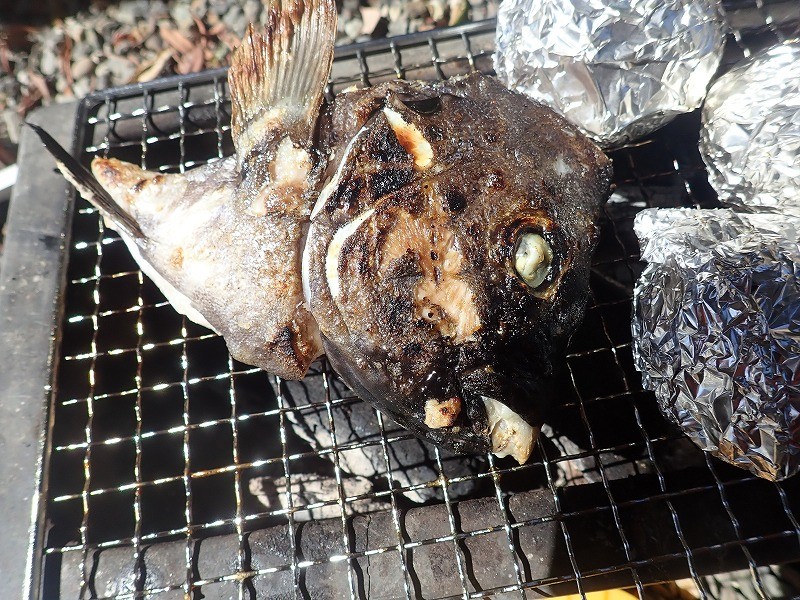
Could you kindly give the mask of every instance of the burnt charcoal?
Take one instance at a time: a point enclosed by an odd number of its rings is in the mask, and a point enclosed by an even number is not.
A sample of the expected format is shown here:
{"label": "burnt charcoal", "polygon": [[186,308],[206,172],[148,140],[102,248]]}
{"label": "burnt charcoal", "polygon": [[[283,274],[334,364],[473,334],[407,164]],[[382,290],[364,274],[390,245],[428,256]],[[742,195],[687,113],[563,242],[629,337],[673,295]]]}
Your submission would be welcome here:
{"label": "burnt charcoal", "polygon": [[[356,400],[338,380],[331,381],[332,395],[337,398],[330,406],[337,448],[345,445],[349,448],[338,452],[339,467],[348,473],[369,479],[377,489],[387,489],[386,473],[391,470],[394,487],[406,488],[420,486],[414,489],[405,489],[402,493],[408,500],[417,503],[443,499],[434,445],[411,435],[389,418],[383,417],[384,429],[381,429],[375,409],[360,400]],[[283,398],[288,405],[304,409],[287,413],[294,432],[318,451],[333,446],[328,408],[325,402],[325,391],[321,378],[308,378],[300,382],[285,381]],[[451,500],[477,493],[484,484],[473,476],[485,470],[485,458],[480,456],[457,456],[439,449],[444,473],[448,478],[465,477],[469,479],[447,485]],[[382,441],[388,439],[385,456]]]}

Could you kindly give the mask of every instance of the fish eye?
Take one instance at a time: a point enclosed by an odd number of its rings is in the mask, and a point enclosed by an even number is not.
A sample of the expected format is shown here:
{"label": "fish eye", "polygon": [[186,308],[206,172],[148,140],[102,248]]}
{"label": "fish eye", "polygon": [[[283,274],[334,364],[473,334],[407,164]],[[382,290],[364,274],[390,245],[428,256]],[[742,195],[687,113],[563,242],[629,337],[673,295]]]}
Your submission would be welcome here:
{"label": "fish eye", "polygon": [[525,283],[529,287],[534,290],[540,287],[549,277],[553,262],[553,252],[550,244],[541,233],[530,230],[525,230],[518,237],[514,254],[514,268],[517,274]]}
{"label": "fish eye", "polygon": [[562,236],[549,218],[541,217],[527,217],[515,222],[507,233],[507,242],[513,249],[510,258],[510,266],[529,292],[539,299],[546,299],[556,292],[562,273],[562,269],[566,266],[565,259],[560,250],[563,246]]}

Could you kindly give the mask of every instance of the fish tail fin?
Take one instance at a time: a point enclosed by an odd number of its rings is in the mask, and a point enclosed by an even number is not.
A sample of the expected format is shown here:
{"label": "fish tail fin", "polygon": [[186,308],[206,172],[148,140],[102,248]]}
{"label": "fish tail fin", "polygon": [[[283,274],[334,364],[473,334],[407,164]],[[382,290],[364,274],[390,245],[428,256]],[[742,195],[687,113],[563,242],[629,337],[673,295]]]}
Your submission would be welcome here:
{"label": "fish tail fin", "polygon": [[250,25],[239,48],[234,52],[228,77],[232,104],[232,134],[241,166],[252,151],[290,133],[294,142],[301,145],[310,143],[331,68],[337,20],[335,0],[272,0],[268,9],[267,23],[262,29]]}
{"label": "fish tail fin", "polygon": [[58,169],[73,186],[106,217],[115,225],[133,238],[143,238],[144,234],[135,219],[120,206],[92,173],[82,165],[51,136],[42,128],[32,123],[27,123],[37,134],[46,148],[55,158]]}

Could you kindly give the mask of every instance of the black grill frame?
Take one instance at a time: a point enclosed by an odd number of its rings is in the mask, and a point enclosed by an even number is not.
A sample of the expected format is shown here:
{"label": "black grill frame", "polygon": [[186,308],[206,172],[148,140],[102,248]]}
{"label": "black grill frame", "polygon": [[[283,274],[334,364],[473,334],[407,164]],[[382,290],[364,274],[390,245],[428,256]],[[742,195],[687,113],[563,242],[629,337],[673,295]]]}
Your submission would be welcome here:
{"label": "black grill frame", "polygon": [[[449,477],[444,454],[434,448],[431,464],[438,476],[403,487],[394,481],[389,454],[410,435],[391,427],[375,412],[379,437],[339,443],[334,414],[360,401],[342,390],[324,361],[316,366],[305,385],[322,391],[317,404],[291,405],[295,387],[228,359],[221,371],[203,372],[205,355],[220,356],[220,339],[175,314],[128,257],[119,237],[106,231],[94,208],[77,199],[69,249],[65,315],[51,401],[54,427],[47,435],[43,489],[47,492],[46,518],[53,524],[44,547],[35,548],[34,560],[43,567],[42,597],[156,598],[217,596],[260,597],[267,588],[315,598],[344,591],[355,599],[374,589],[369,569],[389,555],[399,576],[385,580],[388,595],[446,597],[520,596],[631,586],[642,596],[648,582],[689,576],[701,597],[713,597],[705,574],[749,568],[755,592],[767,598],[759,566],[800,559],[800,482],[768,483],[702,454],[655,413],[653,395],[642,391],[630,358],[630,333],[623,316],[629,311],[629,293],[641,267],[630,227],[634,213],[644,206],[716,206],[696,149],[697,114],[682,117],[647,139],[615,152],[617,193],[606,209],[587,320],[567,356],[564,382],[571,387],[533,461],[523,467],[489,456],[474,475]],[[76,123],[75,155],[85,162],[95,153],[126,158],[149,168],[182,170],[231,153],[225,69],[100,92],[83,99]],[[338,49],[329,96],[354,83],[368,85],[390,77],[430,78],[491,69],[494,24],[493,20]],[[755,23],[733,31],[726,63],[797,32],[797,23],[782,24],[762,2],[728,2],[729,14]],[[351,496],[346,493],[340,457],[360,447],[379,447],[385,460],[385,488]],[[289,480],[286,506],[254,512],[243,488],[248,470]],[[331,472],[337,493],[325,501],[295,506],[291,489],[308,464]],[[340,508],[367,499],[381,500],[386,506],[383,532],[389,541],[374,549],[359,536],[361,518]],[[323,410],[330,430],[331,444],[319,450],[300,447],[289,420]],[[281,438],[270,445],[272,455],[253,458],[237,441],[259,419],[278,429]],[[182,469],[167,476],[149,476],[150,444],[166,438],[183,460]],[[277,532],[287,547],[286,559],[275,564],[257,564],[254,538],[263,531]],[[315,533],[300,517],[311,511],[339,506],[339,517],[320,523],[320,539],[339,545],[320,555],[307,546]],[[147,498],[153,490],[179,496],[184,524],[178,527],[155,525],[180,523],[180,511],[161,520],[147,515],[158,503]],[[256,411],[238,395],[238,381],[258,380],[272,405]],[[161,352],[183,365],[161,381],[146,385],[151,356]],[[196,440],[218,443],[230,427],[230,459],[218,465]],[[424,572],[423,563],[439,551],[450,558],[449,583]],[[439,485],[441,499],[416,509],[403,494]],[[216,497],[226,487],[236,500],[219,519],[205,496]],[[183,407],[180,415],[150,417],[156,399],[173,395],[169,405]],[[480,498],[451,498],[452,485],[475,479]],[[548,552],[531,557],[539,529],[557,535]],[[498,575],[480,572],[481,552],[499,552]],[[228,386],[228,416],[220,416],[202,398],[223,396]],[[607,365],[616,378],[599,389],[588,373]],[[445,516],[446,529],[425,535],[414,523],[433,524]],[[155,549],[182,554],[183,562],[151,559]],[[228,545],[228,563],[213,563],[213,545]],[[754,502],[780,510],[767,515],[747,509]],[[669,538],[658,553],[648,536]],[[549,571],[538,571],[533,558],[550,560]],[[155,577],[159,565],[175,565],[175,571]],[[218,479],[227,481],[200,492],[204,483]],[[160,428],[148,429],[151,419],[166,419]],[[122,476],[114,470],[120,464],[133,467]],[[320,467],[319,457],[332,457],[332,465]],[[604,421],[619,422],[617,435]],[[703,531],[705,521],[722,527]],[[131,510],[122,524],[122,505]],[[587,536],[588,525],[602,532]],[[528,491],[519,480],[535,482]]]}

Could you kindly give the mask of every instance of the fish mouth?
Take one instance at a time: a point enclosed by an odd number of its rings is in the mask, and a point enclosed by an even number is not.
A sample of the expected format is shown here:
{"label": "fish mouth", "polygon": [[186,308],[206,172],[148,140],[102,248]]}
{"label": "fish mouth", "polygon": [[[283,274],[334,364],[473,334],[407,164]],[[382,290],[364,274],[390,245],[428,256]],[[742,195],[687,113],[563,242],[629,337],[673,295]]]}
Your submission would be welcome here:
{"label": "fish mouth", "polygon": [[546,365],[518,364],[512,360],[508,371],[486,366],[471,371],[460,378],[462,392],[471,408],[470,413],[473,428],[482,432],[489,452],[498,457],[512,457],[521,465],[528,461],[540,432],[544,416],[552,400],[552,377]]}
{"label": "fish mouth", "polygon": [[[436,423],[430,423],[430,408],[427,415],[430,425],[426,423],[426,406],[431,406],[427,398],[420,394],[405,395],[394,390],[389,379],[374,370],[359,368],[358,361],[353,361],[349,355],[350,350],[341,348],[322,335],[328,361],[333,368],[354,393],[416,436],[446,449],[456,454],[479,454],[491,451],[491,443],[486,426],[485,411],[476,404],[458,399],[459,409],[452,422],[433,427]],[[447,412],[452,409],[455,403],[445,399],[436,403]],[[445,414],[442,419],[450,419]]]}
{"label": "fish mouth", "polygon": [[521,465],[527,463],[540,430],[540,426],[534,426],[529,423],[505,404],[493,398],[481,396],[486,411],[489,434],[491,442],[491,452],[498,457],[512,456]]}
{"label": "fish mouth", "polygon": [[[522,416],[500,400],[486,396],[479,396],[485,415],[485,424],[483,418],[473,421],[472,429],[484,437],[486,444],[485,450],[500,458],[511,456],[521,465],[526,463],[530,457],[541,428],[539,425],[531,425]],[[457,396],[442,400],[428,399],[425,403],[425,425],[432,430],[441,430],[444,436],[449,432],[456,436],[460,427],[459,418],[464,403]]]}
{"label": "fish mouth", "polygon": [[388,379],[377,374],[374,370],[362,369],[346,358],[347,352],[333,344],[323,336],[327,357],[332,366],[356,394],[413,434],[457,454],[482,454],[490,452],[499,457],[512,457],[521,465],[529,460],[540,431],[543,408],[547,404],[546,381],[542,380],[533,385],[505,379],[490,368],[483,368],[466,376],[460,396],[454,395],[444,398],[430,397],[423,393],[405,395],[394,390]]}

